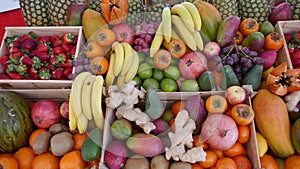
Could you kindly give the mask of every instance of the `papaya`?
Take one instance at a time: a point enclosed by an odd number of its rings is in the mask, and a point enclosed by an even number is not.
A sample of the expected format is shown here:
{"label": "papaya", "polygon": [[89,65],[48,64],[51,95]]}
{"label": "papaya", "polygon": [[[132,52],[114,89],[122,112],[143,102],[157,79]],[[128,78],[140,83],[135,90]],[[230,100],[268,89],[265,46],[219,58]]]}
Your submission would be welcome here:
{"label": "papaya", "polygon": [[86,9],[83,13],[82,18],[82,27],[84,35],[86,40],[94,40],[92,39],[97,37],[92,35],[96,35],[96,32],[102,29],[107,28],[108,28],[108,24],[107,23],[103,17],[100,13],[94,10],[90,9]]}
{"label": "papaya", "polygon": [[254,32],[252,33],[245,38],[242,42],[242,46],[248,47],[251,50],[257,51],[257,52],[261,50],[263,48],[265,40],[265,37],[263,33],[259,32]]}
{"label": "papaya", "polygon": [[222,19],[221,15],[219,11],[216,7],[209,3],[201,0],[196,0],[194,3],[196,6],[201,16],[202,25],[201,30],[207,37],[210,41],[216,41],[217,33]]}
{"label": "papaya", "polygon": [[216,39],[220,46],[223,47],[229,45],[233,41],[236,34],[239,28],[240,22],[240,18],[237,16],[228,16],[222,21],[220,25],[217,33],[217,37]]}
{"label": "papaya", "polygon": [[289,157],[295,153],[291,138],[291,126],[289,121],[288,112],[286,105],[282,98],[274,94],[266,89],[259,89],[256,95],[253,99],[253,109],[255,113],[255,123],[259,131],[264,137],[273,153],[277,156],[283,158]]}
{"label": "papaya", "polygon": [[293,145],[297,153],[300,154],[300,118],[298,118],[293,125],[292,128],[291,136]]}

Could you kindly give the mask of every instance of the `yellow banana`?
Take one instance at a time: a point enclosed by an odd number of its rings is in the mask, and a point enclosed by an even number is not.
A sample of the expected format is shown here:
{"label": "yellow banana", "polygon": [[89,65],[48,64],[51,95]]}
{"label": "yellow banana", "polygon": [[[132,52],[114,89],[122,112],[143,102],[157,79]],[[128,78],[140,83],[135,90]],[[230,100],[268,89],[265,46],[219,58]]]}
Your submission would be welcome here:
{"label": "yellow banana", "polygon": [[139,66],[139,58],[138,53],[134,50],[133,49],[134,53],[134,56],[133,54],[134,59],[133,63],[130,70],[129,70],[125,76],[124,82],[127,83],[135,77],[137,73]]}
{"label": "yellow banana", "polygon": [[77,127],[79,134],[84,134],[86,132],[88,125],[88,119],[84,116],[80,116],[82,117],[78,118],[77,123]]}
{"label": "yellow banana", "polygon": [[91,99],[92,89],[94,81],[96,76],[94,75],[90,76],[88,76],[85,80],[82,89],[82,95],[81,99],[82,109],[83,114],[85,115],[88,120],[91,120],[92,118]]}
{"label": "yellow banana", "polygon": [[173,25],[174,23],[175,28],[174,28],[177,32],[181,38],[189,48],[193,51],[195,51],[197,49],[195,40],[194,39],[192,34],[187,29],[184,24],[182,20],[179,16],[175,15],[172,15],[171,18]]}
{"label": "yellow banana", "polygon": [[73,109],[78,120],[82,116],[86,116],[83,113],[81,100],[82,94],[82,90],[84,83],[85,79],[89,76],[91,76],[93,75],[89,72],[83,72],[79,74],[78,74],[75,78],[73,82],[71,90],[71,94],[73,105]]}
{"label": "yellow banana", "polygon": [[77,129],[77,118],[74,111],[74,107],[73,105],[74,103],[72,97],[73,99],[73,94],[71,91],[69,98],[69,118],[68,116],[69,122],[68,121],[69,125],[69,129],[72,131]]}
{"label": "yellow banana", "polygon": [[172,29],[172,39],[180,39],[179,35],[176,33],[174,29]]}
{"label": "yellow banana", "polygon": [[162,14],[162,25],[163,35],[166,42],[169,43],[171,41],[172,31],[171,15],[171,12],[169,7],[164,7]]}
{"label": "yellow banana", "polygon": [[123,64],[124,60],[124,50],[122,44],[118,42],[114,42],[112,45],[112,49],[115,53],[114,71],[114,75],[117,76],[120,74]]}
{"label": "yellow banana", "polygon": [[94,121],[97,127],[98,128],[102,130],[104,126],[104,117],[102,107],[102,93],[104,81],[103,77],[101,75],[97,75],[99,76],[96,76],[93,87],[92,98],[92,110]]}
{"label": "yellow banana", "polygon": [[171,9],[171,13],[174,15],[178,15],[183,21],[184,25],[186,25],[186,28],[192,33],[194,32],[194,28],[195,28],[193,19],[187,8],[185,7],[181,4],[178,4],[174,5]]}
{"label": "yellow banana", "polygon": [[202,26],[201,16],[197,8],[193,3],[186,1],[181,3],[187,10],[188,10],[192,17],[194,25],[196,30],[200,31]]}
{"label": "yellow banana", "polygon": [[120,91],[122,90],[125,83],[125,75],[122,75],[118,76],[117,82],[117,86]]}
{"label": "yellow banana", "polygon": [[204,46],[202,38],[199,31],[196,31],[192,34],[195,40],[197,49],[199,50],[203,50]]}
{"label": "yellow banana", "polygon": [[131,68],[133,60],[133,50],[130,44],[126,43],[122,43],[122,44],[124,51],[124,60],[123,65],[121,70],[120,75],[124,76],[129,70]]}
{"label": "yellow banana", "polygon": [[115,77],[114,73],[115,55],[114,57],[115,53],[112,53],[110,56],[109,65],[106,76],[105,81],[105,83],[107,87],[113,84],[114,82]]}
{"label": "yellow banana", "polygon": [[163,40],[163,35],[162,31],[163,31],[162,23],[161,22],[158,28],[151,44],[150,49],[150,57],[153,57],[155,53],[159,50],[162,44]]}

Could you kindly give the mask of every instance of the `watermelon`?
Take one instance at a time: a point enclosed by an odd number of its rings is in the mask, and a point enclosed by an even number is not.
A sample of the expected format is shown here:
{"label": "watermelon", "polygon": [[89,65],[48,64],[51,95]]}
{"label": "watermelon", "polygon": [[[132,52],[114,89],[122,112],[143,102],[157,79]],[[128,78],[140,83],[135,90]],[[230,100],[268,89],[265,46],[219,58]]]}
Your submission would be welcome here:
{"label": "watermelon", "polygon": [[14,153],[20,148],[27,145],[29,141],[29,137],[33,130],[33,123],[31,119],[30,112],[30,108],[28,104],[24,99],[24,98],[19,95],[15,93],[4,91],[0,91],[0,117],[1,121],[0,126],[0,152],[10,153]]}

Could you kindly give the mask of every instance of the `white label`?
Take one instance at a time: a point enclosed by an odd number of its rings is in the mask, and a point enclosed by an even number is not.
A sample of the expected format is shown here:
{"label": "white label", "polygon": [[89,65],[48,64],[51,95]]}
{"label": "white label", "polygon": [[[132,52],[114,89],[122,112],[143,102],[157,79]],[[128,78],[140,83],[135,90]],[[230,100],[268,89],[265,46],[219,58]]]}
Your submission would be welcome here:
{"label": "white label", "polygon": [[4,12],[20,8],[19,4],[19,0],[0,0],[0,12]]}

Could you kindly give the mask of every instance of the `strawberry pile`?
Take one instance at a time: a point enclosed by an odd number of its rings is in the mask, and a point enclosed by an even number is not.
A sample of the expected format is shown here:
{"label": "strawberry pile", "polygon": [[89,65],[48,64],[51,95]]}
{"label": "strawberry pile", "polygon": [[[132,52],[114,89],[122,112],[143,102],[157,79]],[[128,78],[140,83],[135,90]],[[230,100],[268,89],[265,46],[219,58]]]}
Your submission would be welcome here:
{"label": "strawberry pile", "polygon": [[52,79],[57,80],[67,80],[72,79],[72,63],[75,57],[76,47],[78,36],[74,34],[70,33],[66,33],[61,36],[57,34],[50,36],[37,36],[32,31],[19,37],[15,35],[6,37],[4,40],[6,48],[6,51],[4,55],[0,57],[0,79],[19,79],[42,80],[48,80]]}
{"label": "strawberry pile", "polygon": [[286,42],[287,42],[288,51],[290,55],[291,61],[294,69],[299,69],[300,67],[300,31],[296,33],[288,33],[284,34]]}

